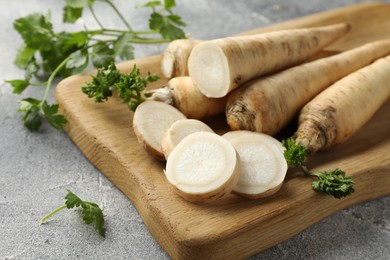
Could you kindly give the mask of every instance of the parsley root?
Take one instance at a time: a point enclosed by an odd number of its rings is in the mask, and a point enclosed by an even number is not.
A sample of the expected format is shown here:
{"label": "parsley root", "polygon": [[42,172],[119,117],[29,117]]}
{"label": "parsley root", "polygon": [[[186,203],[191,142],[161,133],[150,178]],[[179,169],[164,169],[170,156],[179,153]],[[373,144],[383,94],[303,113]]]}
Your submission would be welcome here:
{"label": "parsley root", "polygon": [[214,133],[206,132],[198,132],[190,134],[186,137],[173,149],[168,158],[165,172],[167,179],[173,186],[178,194],[188,201],[199,203],[213,201],[231,193],[233,187],[237,184],[239,164],[236,151],[229,141],[222,137]]}
{"label": "parsley root", "polygon": [[209,132],[214,132],[210,127],[201,121],[194,119],[181,119],[173,123],[167,131],[162,141],[162,148],[165,158],[169,158],[168,157],[170,153],[180,142],[183,139],[191,133],[204,131]]}
{"label": "parsley root", "polygon": [[226,105],[226,98],[209,98],[202,94],[189,77],[177,77],[170,80],[165,87],[145,92],[145,95],[151,100],[163,101],[174,106],[189,118],[196,119],[204,119],[204,118],[222,113],[225,109]]}
{"label": "parsley root", "polygon": [[345,141],[364,125],[373,115],[390,97],[390,55],[377,60],[371,64],[352,73],[338,81],[318,95],[303,107],[299,116],[298,129],[295,135],[296,142],[308,148],[309,152],[314,152],[328,149]]}
{"label": "parsley root", "polygon": [[293,29],[266,33],[255,35],[231,37],[204,42],[197,45],[193,48],[188,61],[189,74],[195,84],[205,96],[217,98],[224,96],[242,84],[256,77],[283,69],[304,61],[312,55],[347,33],[351,27],[348,24],[342,23],[333,25],[303,29]]}
{"label": "parsley root", "polygon": [[162,144],[162,140],[166,132],[175,121],[187,118],[182,113],[172,106],[162,102],[154,101],[145,101],[138,106],[134,113],[133,122],[133,129],[138,141],[150,155],[161,160],[165,160],[161,144]]}
{"label": "parsley root", "polygon": [[181,76],[188,76],[188,59],[192,50],[194,46],[203,41],[200,40],[179,39],[170,42],[164,51],[162,60],[161,64],[161,68],[162,72],[165,77],[170,78]]}
{"label": "parsley root", "polygon": [[341,78],[371,63],[375,60],[390,53],[390,40],[383,40],[370,43],[333,56],[324,58],[290,68],[270,76],[251,81],[232,92],[228,97],[226,109],[226,116],[228,124],[232,130],[248,130],[266,133],[271,135],[275,135],[285,126],[295,118],[303,106],[320,92]]}
{"label": "parsley root", "polygon": [[287,170],[288,166],[283,156],[284,149],[281,143],[272,137],[261,133],[246,131],[232,131],[226,133],[223,137],[227,138],[235,148],[239,156],[240,165],[238,181],[232,192],[235,193],[246,198],[255,199],[270,196],[277,192],[282,186]]}

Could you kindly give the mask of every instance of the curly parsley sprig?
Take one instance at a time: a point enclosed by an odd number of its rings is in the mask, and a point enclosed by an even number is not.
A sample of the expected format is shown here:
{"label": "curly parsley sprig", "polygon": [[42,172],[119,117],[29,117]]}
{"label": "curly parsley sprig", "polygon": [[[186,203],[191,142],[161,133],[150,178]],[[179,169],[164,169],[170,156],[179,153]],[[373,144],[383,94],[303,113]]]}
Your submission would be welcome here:
{"label": "curly parsley sprig", "polygon": [[305,163],[308,155],[309,151],[306,147],[295,142],[294,138],[291,137],[282,141],[283,146],[287,149],[284,152],[284,156],[289,166],[297,166],[301,168],[304,173],[308,176],[317,177],[317,180],[312,182],[312,188],[317,191],[321,191],[334,197],[339,199],[347,196],[353,193],[354,191],[353,185],[354,183],[351,177],[345,176],[345,172],[339,169],[335,169],[329,170],[322,172],[311,172],[307,167]]}
{"label": "curly parsley sprig", "polygon": [[83,220],[87,224],[95,223],[95,228],[99,234],[103,237],[105,237],[104,217],[102,211],[98,205],[92,202],[84,201],[77,196],[68,189],[68,193],[65,197],[66,200],[64,205],[54,210],[40,220],[39,224],[42,224],[53,215],[66,208],[70,209],[76,207],[81,207],[82,209]]}
{"label": "curly parsley sprig", "polygon": [[115,64],[110,64],[109,66],[98,69],[96,76],[92,76],[92,81],[87,83],[87,85],[81,88],[83,93],[87,94],[89,98],[94,98],[96,102],[103,102],[112,96],[114,88],[116,90],[123,103],[127,104],[130,110],[135,111],[136,107],[145,100],[144,91],[148,83],[154,82],[159,79],[159,75],[148,73],[147,77],[142,77],[139,69],[134,65],[133,69],[127,74],[122,73],[116,68]]}
{"label": "curly parsley sprig", "polygon": [[[58,105],[48,105],[47,100],[53,81],[57,77],[66,77],[84,71],[90,63],[96,68],[106,67],[117,59],[124,60],[134,59],[134,44],[159,44],[186,37],[182,27],[186,25],[179,16],[173,13],[173,9],[176,5],[175,0],[160,0],[147,2],[140,7],[152,9],[148,20],[149,30],[143,31],[133,29],[112,0],[87,0],[83,1],[65,0],[65,6],[63,10],[63,23],[75,23],[85,11],[89,11],[99,28],[94,30],[85,29],[81,31],[71,32],[55,32],[51,22],[50,13],[46,15],[39,13],[30,14],[14,21],[14,28],[22,37],[24,44],[19,49],[15,59],[15,64],[26,72],[23,79],[16,79],[7,81],[13,88],[13,93],[21,95],[28,86],[46,86],[45,92],[41,100],[30,98],[26,98],[21,101],[19,112],[23,113],[22,119],[26,127],[32,131],[38,131],[45,120],[60,131],[67,122],[66,118],[58,112]],[[97,2],[107,4],[118,16],[123,23],[125,29],[107,28],[95,12],[95,6]],[[48,79],[41,83],[41,79]]]}

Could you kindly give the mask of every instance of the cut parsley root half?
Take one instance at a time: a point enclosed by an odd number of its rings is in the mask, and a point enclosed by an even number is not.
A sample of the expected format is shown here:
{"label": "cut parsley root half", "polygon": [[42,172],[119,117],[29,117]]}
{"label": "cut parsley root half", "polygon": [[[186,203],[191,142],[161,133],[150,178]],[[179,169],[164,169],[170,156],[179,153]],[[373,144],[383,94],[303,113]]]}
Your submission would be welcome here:
{"label": "cut parsley root half", "polygon": [[233,188],[237,183],[239,167],[238,159],[236,151],[230,142],[225,138],[214,133],[206,132],[197,132],[191,134],[186,137],[173,149],[168,158],[165,172],[167,179],[173,186],[176,192],[186,200],[191,202],[200,203],[210,202],[218,199],[230,194]]}
{"label": "cut parsley root half", "polygon": [[182,119],[173,123],[170,128],[166,131],[165,135],[162,141],[162,150],[166,159],[170,153],[180,142],[183,139],[187,136],[192,133],[204,131],[209,132],[214,132],[208,125],[199,120],[193,119]]}
{"label": "cut parsley root half", "polygon": [[175,121],[187,118],[181,112],[172,106],[162,102],[154,101],[143,101],[137,108],[134,114],[133,121],[133,128],[138,141],[150,155],[158,159],[165,160],[161,144],[162,144],[162,140],[166,132]]}
{"label": "cut parsley root half", "polygon": [[238,181],[232,192],[246,198],[255,199],[270,196],[277,192],[279,190],[283,183],[288,167],[287,163],[283,155],[284,148],[280,142],[272,137],[265,134],[247,131],[232,131],[227,133],[223,136],[231,143],[236,150],[240,159],[240,168]]}

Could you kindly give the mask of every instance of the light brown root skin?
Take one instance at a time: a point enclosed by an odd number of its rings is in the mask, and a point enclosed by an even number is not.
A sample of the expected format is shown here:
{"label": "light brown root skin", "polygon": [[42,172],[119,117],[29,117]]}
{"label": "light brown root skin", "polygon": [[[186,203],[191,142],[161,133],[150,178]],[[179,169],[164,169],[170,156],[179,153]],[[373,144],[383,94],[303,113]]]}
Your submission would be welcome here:
{"label": "light brown root skin", "polygon": [[196,119],[203,119],[212,116],[220,114],[225,110],[226,102],[226,98],[209,98],[203,95],[199,90],[193,83],[190,77],[178,77],[170,80],[167,85],[170,91],[173,101],[173,105],[189,118]]}
{"label": "light brown root skin", "polygon": [[[389,54],[390,52],[390,40],[381,40],[366,44],[342,53],[291,68],[269,76],[251,81],[232,92],[228,97],[226,109],[226,116],[229,126],[234,130],[248,130],[261,132],[273,135],[277,134],[282,128],[295,119],[297,115],[304,105],[325,89],[343,77],[354,72],[359,69],[370,64],[377,59]],[[331,103],[328,108],[324,110],[324,114],[330,114]]]}
{"label": "light brown root skin", "polygon": [[150,155],[156,159],[163,161],[166,161],[165,156],[162,152],[155,149],[151,146],[148,143],[145,139],[143,135],[139,130],[138,127],[134,126],[133,129],[138,141],[146,152]]}
{"label": "light brown root skin", "polygon": [[297,142],[307,147],[311,152],[315,152],[319,150],[326,150],[338,144],[342,143],[349,138],[365,124],[373,115],[390,97],[390,55],[383,58],[379,59],[371,64],[343,78],[319,94],[302,109],[299,118],[299,126],[295,136]]}
{"label": "light brown root skin", "polygon": [[273,195],[277,192],[279,191],[283,184],[284,183],[282,183],[277,186],[262,193],[257,194],[253,194],[243,193],[237,191],[233,191],[232,193],[247,199],[249,199],[253,200],[268,197]]}
{"label": "light brown root skin", "polygon": [[226,107],[226,119],[229,126],[231,130],[246,130],[255,131],[257,130],[254,124],[255,119],[256,121],[257,114],[250,109],[246,103],[241,100],[238,100],[233,103],[229,103],[229,100]]}
{"label": "light brown root skin", "polygon": [[203,94],[209,97],[222,97],[244,83],[254,78],[281,70],[303,62],[318,51],[347,33],[351,27],[344,23],[327,26],[304,29],[293,29],[247,36],[231,37],[205,42],[198,45],[194,48],[189,58],[188,65],[190,76]]}

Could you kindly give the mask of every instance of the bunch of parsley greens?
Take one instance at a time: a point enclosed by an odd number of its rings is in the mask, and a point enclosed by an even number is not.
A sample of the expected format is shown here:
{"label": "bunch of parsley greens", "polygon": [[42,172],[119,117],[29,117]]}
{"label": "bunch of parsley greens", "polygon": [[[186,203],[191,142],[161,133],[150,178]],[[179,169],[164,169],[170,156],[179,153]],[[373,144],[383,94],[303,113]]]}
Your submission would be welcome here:
{"label": "bunch of parsley greens", "polygon": [[[90,63],[96,68],[106,67],[114,63],[116,59],[127,60],[134,58],[134,44],[159,44],[186,37],[182,28],[185,24],[180,16],[174,14],[172,10],[176,5],[175,0],[162,0],[146,2],[142,7],[151,9],[151,13],[148,19],[149,25],[149,30],[143,31],[134,30],[116,6],[112,0],[65,0],[65,6],[63,10],[63,23],[75,23],[85,11],[89,11],[99,28],[92,30],[85,27],[83,31],[65,32],[55,32],[51,20],[51,14],[34,13],[15,20],[13,26],[22,38],[24,43],[19,49],[14,63],[26,72],[23,79],[16,79],[7,81],[13,88],[13,93],[20,94],[29,86],[47,86],[41,100],[29,97],[20,100],[20,107],[18,111],[22,113],[22,120],[27,128],[32,131],[38,131],[45,120],[56,129],[62,130],[67,121],[65,117],[58,113],[58,104],[48,104],[47,100],[53,81],[57,77],[61,78],[82,72]],[[107,28],[95,12],[95,7],[97,3],[106,5],[112,9],[123,23],[124,29]],[[156,80],[156,76],[145,81]],[[138,73],[133,74],[137,77],[141,77]]]}
{"label": "bunch of parsley greens", "polygon": [[309,150],[304,146],[299,144],[295,141],[293,137],[287,139],[282,141],[283,146],[286,148],[284,152],[284,156],[289,166],[295,166],[300,167],[305,175],[317,178],[316,180],[312,182],[312,190],[323,192],[334,197],[338,199],[351,195],[354,191],[354,182],[351,177],[346,176],[345,172],[337,168],[320,172],[313,172],[309,170],[306,164],[307,156],[308,158]]}

